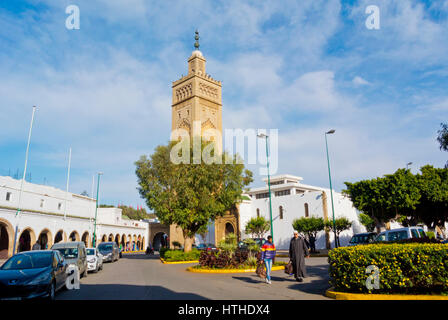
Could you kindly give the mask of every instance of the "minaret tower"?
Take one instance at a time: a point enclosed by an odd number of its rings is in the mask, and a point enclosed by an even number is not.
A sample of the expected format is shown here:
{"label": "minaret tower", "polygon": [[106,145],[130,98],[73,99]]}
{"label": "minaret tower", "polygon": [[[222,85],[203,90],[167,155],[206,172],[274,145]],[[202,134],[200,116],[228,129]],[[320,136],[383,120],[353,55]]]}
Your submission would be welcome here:
{"label": "minaret tower", "polygon": [[[206,60],[199,49],[199,34],[196,29],[195,36],[195,49],[188,60],[188,74],[173,82],[172,87],[172,130],[179,129],[184,129],[188,131],[191,137],[197,134],[202,135],[206,129],[212,128],[218,130],[222,134],[222,107],[221,82],[214,79],[206,73]],[[193,133],[193,123],[201,124]]]}

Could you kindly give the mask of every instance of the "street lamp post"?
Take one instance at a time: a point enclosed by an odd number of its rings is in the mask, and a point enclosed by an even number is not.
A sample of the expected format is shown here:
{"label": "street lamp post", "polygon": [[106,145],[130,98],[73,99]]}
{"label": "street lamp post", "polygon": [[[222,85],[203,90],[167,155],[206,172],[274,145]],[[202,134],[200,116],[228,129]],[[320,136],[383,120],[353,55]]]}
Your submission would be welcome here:
{"label": "street lamp post", "polygon": [[271,231],[272,241],[274,241],[273,232],[273,228],[272,209],[271,194],[270,183],[269,164],[269,153],[268,142],[269,136],[265,134],[262,133],[257,135],[260,138],[265,138],[266,142],[266,152],[267,162],[268,182],[269,201],[270,213],[270,227]]}
{"label": "street lamp post", "polygon": [[325,133],[326,150],[328,167],[329,178],[330,188],[331,199],[332,209],[333,222],[333,226],[335,241],[335,248],[339,247],[338,246],[337,242],[336,227],[335,223],[334,206],[333,202],[332,185],[330,167],[329,155],[328,151],[327,134],[333,134],[336,132],[333,129]]}
{"label": "street lamp post", "polygon": [[21,181],[20,191],[19,194],[19,198],[16,215],[16,224],[14,238],[13,250],[13,254],[15,254],[16,250],[17,239],[18,233],[19,220],[21,215],[21,204],[23,189],[24,182],[26,177],[27,166],[29,150],[30,142],[34,120],[35,110],[36,112],[36,106],[33,106],[32,117],[30,126],[26,151],[24,170],[23,177]]}
{"label": "street lamp post", "polygon": [[410,162],[406,164],[406,168],[408,171],[408,168],[411,164],[412,166],[412,162]]}
{"label": "street lamp post", "polygon": [[100,172],[98,173],[97,190],[96,203],[95,216],[94,227],[93,242],[93,246],[95,249],[96,243],[96,229],[97,219],[98,201],[99,192],[100,176],[104,173]]}

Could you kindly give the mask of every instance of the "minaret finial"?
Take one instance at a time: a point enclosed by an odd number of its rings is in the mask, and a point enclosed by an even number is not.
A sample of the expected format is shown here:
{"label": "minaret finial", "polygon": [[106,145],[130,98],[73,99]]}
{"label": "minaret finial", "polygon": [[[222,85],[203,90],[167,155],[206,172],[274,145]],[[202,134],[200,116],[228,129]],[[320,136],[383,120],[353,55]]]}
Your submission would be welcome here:
{"label": "minaret finial", "polygon": [[194,46],[196,50],[199,50],[199,33],[197,29],[196,28],[195,35],[195,41],[196,39]]}

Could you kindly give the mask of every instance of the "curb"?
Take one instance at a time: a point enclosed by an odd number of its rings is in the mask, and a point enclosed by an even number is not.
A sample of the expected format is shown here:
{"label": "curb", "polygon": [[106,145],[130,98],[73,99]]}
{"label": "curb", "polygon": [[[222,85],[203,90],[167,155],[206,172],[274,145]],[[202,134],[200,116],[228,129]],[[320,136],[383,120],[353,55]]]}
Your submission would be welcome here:
{"label": "curb", "polygon": [[325,296],[338,300],[448,300],[448,296],[434,295],[416,295],[386,294],[361,294],[349,293],[333,291],[335,288],[330,288],[325,292]]}
{"label": "curb", "polygon": [[146,251],[142,250],[139,250],[141,251],[125,251],[127,252],[123,251],[122,250],[122,254],[126,254],[137,253],[142,253]]}
{"label": "curb", "polygon": [[162,258],[160,258],[161,262],[164,264],[182,264],[195,263],[199,263],[199,261],[198,260],[194,261],[182,261],[168,262],[166,261]]}
{"label": "curb", "polygon": [[[185,270],[187,271],[195,273],[223,273],[221,274],[230,273],[241,273],[256,272],[256,269],[224,269],[204,270],[198,269],[191,267],[189,267]],[[284,266],[274,266],[276,267],[272,267],[271,271],[277,271],[284,270]]]}

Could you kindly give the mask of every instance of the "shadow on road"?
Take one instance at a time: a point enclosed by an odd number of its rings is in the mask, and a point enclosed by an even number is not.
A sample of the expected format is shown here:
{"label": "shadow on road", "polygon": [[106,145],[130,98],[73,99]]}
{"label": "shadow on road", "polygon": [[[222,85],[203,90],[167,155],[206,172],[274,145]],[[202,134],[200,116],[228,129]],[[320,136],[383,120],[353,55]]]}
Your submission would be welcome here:
{"label": "shadow on road", "polygon": [[175,292],[160,286],[145,286],[133,285],[111,284],[81,284],[81,288],[78,290],[65,290],[56,295],[56,300],[210,300],[207,298],[196,294],[185,292]]}
{"label": "shadow on road", "polygon": [[159,254],[148,255],[143,253],[139,253],[141,254],[123,254],[121,259],[131,259],[148,260],[158,260],[160,259]]}

